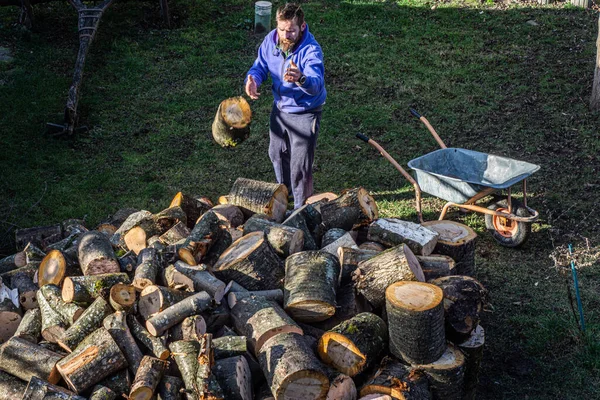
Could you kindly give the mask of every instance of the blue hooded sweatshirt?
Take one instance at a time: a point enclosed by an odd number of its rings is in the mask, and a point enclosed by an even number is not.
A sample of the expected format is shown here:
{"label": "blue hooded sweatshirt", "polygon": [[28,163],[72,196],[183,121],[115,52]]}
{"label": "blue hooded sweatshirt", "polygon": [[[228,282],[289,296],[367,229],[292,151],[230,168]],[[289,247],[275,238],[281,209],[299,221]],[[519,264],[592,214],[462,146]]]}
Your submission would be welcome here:
{"label": "blue hooded sweatshirt", "polygon": [[[247,75],[252,75],[258,87],[266,80],[270,71],[273,83],[272,88],[275,103],[280,110],[287,113],[299,113],[316,109],[325,103],[326,93],[324,78],[323,51],[309,30],[307,24],[300,42],[294,47],[293,52],[289,53],[287,59],[281,50],[277,48],[278,39],[277,30],[273,30],[267,34],[258,51],[258,56]],[[292,59],[300,70],[307,78],[303,86],[299,86],[295,83],[286,82],[282,79],[285,71],[290,65]]]}

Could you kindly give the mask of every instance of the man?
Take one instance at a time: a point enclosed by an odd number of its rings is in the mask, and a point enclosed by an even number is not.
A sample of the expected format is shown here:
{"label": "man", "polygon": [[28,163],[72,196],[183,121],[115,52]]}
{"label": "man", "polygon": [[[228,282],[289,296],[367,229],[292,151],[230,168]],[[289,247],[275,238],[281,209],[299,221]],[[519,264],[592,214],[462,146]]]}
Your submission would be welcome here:
{"label": "man", "polygon": [[277,181],[286,185],[289,192],[293,194],[295,208],[301,207],[307,198],[313,194],[313,181],[312,170],[317,137],[319,132],[322,109],[326,96],[322,50],[309,30],[304,18],[304,14],[299,4],[289,3],[278,8],[276,16],[277,27],[266,36],[258,51],[258,56],[248,73],[245,83],[246,94],[252,99],[258,99],[259,95],[258,88],[271,73],[274,102],[270,117],[270,135],[269,156],[273,165]]}

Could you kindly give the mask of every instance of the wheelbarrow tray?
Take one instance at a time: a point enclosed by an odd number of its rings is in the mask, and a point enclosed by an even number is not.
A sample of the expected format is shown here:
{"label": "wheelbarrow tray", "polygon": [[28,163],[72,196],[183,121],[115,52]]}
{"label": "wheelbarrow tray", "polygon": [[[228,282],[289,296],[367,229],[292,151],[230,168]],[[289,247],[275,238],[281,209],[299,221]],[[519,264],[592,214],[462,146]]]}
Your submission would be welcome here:
{"label": "wheelbarrow tray", "polygon": [[540,166],[530,163],[509,158],[458,148],[442,148],[409,161],[408,166],[415,171],[415,178],[422,191],[439,198],[459,204],[465,203],[474,196],[483,190],[490,188],[500,190],[505,189],[523,180],[538,170]]}

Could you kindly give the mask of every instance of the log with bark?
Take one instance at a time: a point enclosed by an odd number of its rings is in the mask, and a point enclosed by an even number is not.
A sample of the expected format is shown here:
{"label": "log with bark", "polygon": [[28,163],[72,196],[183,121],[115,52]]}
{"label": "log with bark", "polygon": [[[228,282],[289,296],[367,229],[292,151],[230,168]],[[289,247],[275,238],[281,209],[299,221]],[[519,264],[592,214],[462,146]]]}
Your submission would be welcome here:
{"label": "log with bark", "polygon": [[113,312],[113,311],[108,302],[101,297],[98,297],[81,315],[61,336],[57,341],[59,345],[67,351],[71,352],[90,334],[102,325],[103,319]]}
{"label": "log with bark", "polygon": [[158,313],[146,321],[146,329],[154,336],[160,336],[170,328],[189,316],[200,313],[209,308],[212,302],[212,297],[207,293],[203,291],[190,296]]}
{"label": "log with bark", "polygon": [[117,394],[122,397],[126,397],[129,392],[131,385],[132,381],[132,377],[128,371],[128,369],[123,369],[106,378],[97,384],[107,387]]}
{"label": "log with bark", "polygon": [[79,396],[74,393],[59,386],[50,383],[33,375],[29,381],[27,386],[22,396],[21,400],[86,400],[86,398]]}
{"label": "log with bark", "polygon": [[277,222],[283,221],[288,203],[288,191],[285,185],[265,182],[242,178],[238,178],[234,183],[227,198],[228,204],[232,204],[249,210],[256,213],[260,213],[268,215],[271,219]]}
{"label": "log with bark", "polygon": [[451,257],[443,255],[432,254],[428,256],[416,256],[422,268],[426,281],[429,281],[440,277],[452,275],[456,275],[455,270],[455,261]]}
{"label": "log with bark", "polygon": [[74,246],[63,251],[57,250],[51,250],[42,260],[39,266],[38,279],[38,285],[41,287],[47,284],[61,285],[65,277],[68,276],[80,275],[82,272],[79,267],[79,263],[77,251],[77,247]]}
{"label": "log with bark", "polygon": [[185,194],[182,192],[178,192],[172,200],[169,207],[180,207],[184,212],[187,218],[186,225],[189,229],[193,229],[200,216],[214,206],[212,202],[208,197],[202,196]]}
{"label": "log with bark", "polygon": [[429,221],[422,224],[425,227],[438,233],[439,234],[438,241],[434,250],[436,254],[446,255],[451,257],[456,262],[455,269],[455,274],[462,275],[474,276],[475,272],[475,244],[477,235],[473,229],[463,224],[453,221],[444,220],[440,221]]}
{"label": "log with bark", "polygon": [[225,99],[220,103],[212,125],[212,136],[216,143],[223,147],[234,147],[246,140],[250,134],[250,126],[252,118],[252,114],[249,103],[242,96]]}
{"label": "log with bark", "polygon": [[266,290],[278,288],[282,288],[285,271],[283,262],[272,248],[263,232],[254,232],[246,235],[239,239],[228,248],[221,256],[217,262],[213,267],[213,271],[218,278],[226,282],[234,280],[249,290]]}
{"label": "log with bark", "polygon": [[340,228],[332,228],[328,230],[324,233],[324,234],[321,241],[321,248],[323,248],[329,245],[334,242],[348,233],[349,232],[345,230]]}
{"label": "log with bark", "polygon": [[41,334],[42,321],[41,318],[41,312],[39,308],[35,308],[26,311],[13,337],[23,339],[35,344],[37,344]]}
{"label": "log with bark", "polygon": [[337,284],[339,279],[340,267],[337,257],[329,253],[321,251],[304,251],[292,255],[287,258],[285,264],[284,308],[295,320],[303,322],[319,322],[331,317],[335,314]]}
{"label": "log with bark", "polygon": [[11,279],[10,285],[13,289],[17,289],[19,296],[19,302],[23,309],[27,310],[35,308],[39,308],[38,307],[36,296],[37,291],[38,287],[29,276],[25,273],[19,273],[12,276]]}
{"label": "log with bark", "polygon": [[336,306],[335,313],[332,317],[320,322],[311,322],[311,325],[320,329],[327,330],[331,329],[337,325],[363,312],[371,312],[374,310],[367,301],[359,294],[355,290],[352,282],[348,282],[338,288],[336,295]]}
{"label": "log with bark", "polygon": [[419,400],[427,400],[431,399],[427,377],[420,371],[404,365],[400,362],[392,357],[386,356],[381,362],[379,367],[363,386],[360,390],[360,396],[362,397],[374,394],[385,394],[390,396],[394,399]]}
{"label": "log with bark", "polygon": [[63,238],[62,224],[55,224],[53,225],[19,229],[15,230],[15,244],[17,251],[22,251],[30,243],[43,250],[49,245],[58,241]]}
{"label": "log with bark", "polygon": [[330,384],[328,392],[325,400],[357,400],[357,389],[354,380],[350,377],[332,368],[327,368],[327,374]]}
{"label": "log with bark", "polygon": [[213,334],[220,330],[224,325],[231,325],[231,314],[230,309],[225,300],[220,303],[215,305],[202,313],[202,315],[206,322],[207,326],[207,332]]}
{"label": "log with bark", "polygon": [[415,365],[414,367],[423,371],[427,376],[429,381],[433,400],[456,400],[463,399],[464,391],[464,377],[465,359],[462,352],[452,344],[449,344],[446,350],[439,359],[432,363],[428,364]]}
{"label": "log with bark", "polygon": [[380,253],[380,251],[376,251],[352,248],[348,247],[340,247],[337,251],[337,255],[339,260],[341,269],[340,274],[340,280],[339,284],[342,285],[352,281],[352,275],[357,268],[359,263],[369,259]]}
{"label": "log with bark", "polygon": [[379,252],[384,251],[387,247],[382,244],[377,242],[369,241],[365,241],[359,245],[359,249],[364,250],[369,250]]}
{"label": "log with bark", "polygon": [[400,244],[385,251],[367,260],[360,262],[357,269],[353,272],[353,278],[357,291],[365,297],[374,308],[384,307],[385,302],[385,291],[388,286],[395,282],[404,280],[409,281],[424,281],[425,279],[418,261],[408,246],[404,244]]}
{"label": "log with bark", "polygon": [[457,344],[458,348],[462,351],[465,357],[464,388],[464,398],[467,400],[474,400],[476,397],[476,390],[479,380],[479,374],[481,362],[483,357],[483,353],[485,341],[485,332],[482,326],[478,324],[477,328],[472,331],[470,338],[464,342]]}
{"label": "log with bark", "polygon": [[154,214],[148,211],[144,210],[131,214],[128,217],[110,239],[113,246],[129,250],[133,250],[136,254],[148,245],[146,240],[156,235],[160,236],[180,221],[186,223],[188,218],[181,207],[173,206]]}
{"label": "log with bark", "polygon": [[219,384],[223,391],[224,398],[228,400],[252,400],[252,378],[250,369],[247,360],[241,355],[230,357],[217,360],[212,370]]}
{"label": "log with bark", "polygon": [[130,284],[129,276],[125,273],[117,272],[119,273],[111,273],[95,275],[66,277],[64,281],[62,289],[62,297],[64,301],[68,303],[73,302],[86,304],[92,303],[96,297],[109,297],[111,287],[118,283]]}
{"label": "log with bark", "polygon": [[187,225],[182,222],[179,222],[159,237],[160,242],[166,245],[171,245],[176,243],[187,238],[191,232],[191,229],[187,227]]}
{"label": "log with bark", "polygon": [[370,313],[361,313],[324,333],[319,340],[317,350],[319,356],[323,362],[333,367],[337,370],[351,377],[355,376],[378,362],[386,350],[388,341],[388,330],[384,321],[377,315]]}
{"label": "log with bark", "polygon": [[402,243],[406,243],[415,254],[426,256],[432,253],[438,241],[439,234],[435,231],[414,223],[392,218],[383,218],[375,221],[369,226],[368,235],[368,239],[389,246],[396,246]]}
{"label": "log with bark", "polygon": [[446,340],[444,328],[444,307],[443,302],[444,298],[442,290],[437,286],[422,282],[400,281],[389,286],[386,291],[386,307],[390,339],[389,348],[393,355],[412,364],[429,364],[438,359],[444,352],[446,348]]}
{"label": "log with bark", "polygon": [[143,355],[131,333],[126,321],[127,314],[121,311],[117,311],[110,315],[106,316],[102,323],[104,327],[112,337],[127,361],[129,370],[134,376],[137,371],[141,362]]}
{"label": "log with bark", "polygon": [[340,228],[348,231],[356,227],[367,225],[378,218],[378,209],[374,199],[368,193],[364,188],[358,187],[347,191],[336,199],[320,204],[320,211],[322,218],[322,222],[326,229],[336,228]]}
{"label": "log with bark", "polygon": [[196,375],[196,385],[198,392],[199,399],[214,400],[223,400],[225,399],[223,391],[217,379],[212,370],[215,364],[214,360],[212,344],[212,334],[204,334],[199,342],[199,349],[197,357],[197,361],[198,367]]}
{"label": "log with bark", "polygon": [[150,356],[144,356],[142,359],[134,379],[128,399],[131,400],[150,400],[152,397],[163,375],[166,368],[167,362]]}
{"label": "log with bark", "polygon": [[58,286],[51,284],[41,286],[40,291],[52,309],[62,317],[66,324],[71,325],[82,315],[85,309],[74,303],[66,303],[62,297],[61,290]]}
{"label": "log with bark", "polygon": [[215,360],[239,356],[242,355],[246,355],[248,350],[246,336],[241,336],[228,335],[217,338],[214,338],[212,341],[214,352],[214,356]]}
{"label": "log with bark", "polygon": [[[42,325],[41,328],[41,334],[45,340],[55,343],[62,335],[67,328],[68,325],[63,318],[51,305],[44,295],[42,290],[37,291],[37,299],[41,314]],[[0,326],[0,333],[2,329]]]}
{"label": "log with bark", "polygon": [[158,253],[154,248],[147,248],[140,251],[138,255],[138,265],[135,271],[132,285],[140,292],[146,287],[155,283],[160,267]]}
{"label": "log with bark", "polygon": [[321,223],[321,214],[311,205],[307,204],[293,211],[282,223],[284,225],[299,229],[304,233],[304,243],[303,250],[316,250],[320,248],[321,236],[322,238],[321,230],[317,230]]}
{"label": "log with bark", "polygon": [[118,228],[115,232],[110,238],[111,244],[116,247],[126,248],[127,246],[124,239],[126,234],[132,229],[147,221],[152,219],[152,212],[145,210],[141,210],[132,213],[120,224]]}
{"label": "log with bark", "polygon": [[62,355],[46,349],[21,338],[13,337],[3,344],[0,348],[0,369],[17,377],[28,382],[33,375],[54,384],[58,383],[61,377],[56,368],[56,363],[64,357]]}
{"label": "log with bark", "polygon": [[220,221],[224,221],[228,228],[236,228],[244,224],[245,219],[243,213],[240,208],[234,205],[230,204],[219,204],[210,209],[219,217]]}
{"label": "log with bark", "polygon": [[[22,317],[22,313],[18,303],[18,300],[7,297],[0,301],[0,343],[4,342],[14,335],[20,324]],[[2,284],[0,280],[0,288]],[[13,299],[17,304],[13,303]],[[4,286],[3,289],[7,289]]]}
{"label": "log with bark", "polygon": [[183,340],[169,343],[169,348],[181,374],[186,390],[186,396],[188,400],[198,400],[197,396],[198,390],[196,381],[196,377],[198,369],[198,362],[197,358],[200,348],[200,343],[197,341],[187,341]]}
{"label": "log with bark", "polygon": [[97,384],[93,387],[89,396],[88,400],[113,400],[117,399],[118,394],[108,387]]}
{"label": "log with bark", "polygon": [[146,320],[176,303],[194,294],[193,292],[173,289],[167,287],[155,285],[147,286],[141,293],[138,303],[138,311],[141,317]]}
{"label": "log with bark", "polygon": [[12,255],[0,259],[0,273],[11,271],[15,269],[23,267],[27,265],[27,257],[24,251],[20,251]]}
{"label": "log with bark", "polygon": [[228,304],[231,309],[237,304],[237,302],[244,298],[255,296],[259,296],[263,297],[268,300],[276,301],[279,305],[283,305],[284,294],[281,289],[273,289],[271,290],[258,291],[230,292],[227,297]]}
{"label": "log with bark", "polygon": [[127,322],[131,332],[134,337],[148,349],[159,359],[165,360],[169,357],[170,353],[169,349],[165,345],[163,341],[160,337],[156,337],[148,332],[140,322],[132,315],[127,315]]}
{"label": "log with bark", "polygon": [[98,224],[94,230],[101,232],[111,237],[130,215],[140,210],[133,208],[124,208],[118,210],[111,216],[103,220]]}
{"label": "log with bark", "polygon": [[180,393],[184,386],[183,381],[179,377],[167,375],[164,375],[158,385],[157,390],[157,400],[181,400],[181,393]]}
{"label": "log with bark", "polygon": [[215,302],[219,303],[223,298],[225,294],[226,284],[207,271],[203,268],[197,268],[180,261],[177,261],[174,266],[177,271],[190,279],[193,285],[192,290],[197,292],[201,291],[205,291],[214,298]]}
{"label": "log with bark", "polygon": [[172,327],[169,331],[169,341],[190,340],[199,340],[207,331],[207,325],[205,319],[200,315],[193,315],[186,318],[180,323]]}
{"label": "log with bark", "polygon": [[0,370],[0,400],[13,400],[21,398],[26,389],[26,383],[14,376],[10,374],[4,372]]}
{"label": "log with bark", "polygon": [[137,297],[135,288],[133,285],[121,283],[117,283],[111,287],[109,294],[109,300],[110,304],[115,311],[133,312],[136,304],[138,303],[136,301]]}
{"label": "log with bark", "polygon": [[84,275],[94,275],[120,272],[120,267],[110,242],[106,235],[96,231],[90,231],[81,236],[78,248],[78,258],[80,267]]}
{"label": "log with bark", "polygon": [[195,225],[178,252],[179,258],[190,265],[197,265],[206,256],[210,249],[222,236],[222,232],[221,223],[217,215],[210,210],[203,214]]}
{"label": "log with bark", "polygon": [[270,221],[261,214],[257,214],[245,221],[243,232],[244,236],[252,232],[264,232],[270,244],[278,255],[285,258],[292,254],[296,253],[302,250],[304,245],[304,234],[302,230]]}

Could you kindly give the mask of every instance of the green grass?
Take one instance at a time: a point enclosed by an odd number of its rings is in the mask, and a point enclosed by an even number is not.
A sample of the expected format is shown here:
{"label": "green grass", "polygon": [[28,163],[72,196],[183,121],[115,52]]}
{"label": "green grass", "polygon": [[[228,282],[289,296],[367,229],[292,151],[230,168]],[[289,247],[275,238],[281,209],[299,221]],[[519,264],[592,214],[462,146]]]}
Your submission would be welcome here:
{"label": "green grass", "polygon": [[[555,245],[571,242],[579,249],[587,238],[597,246],[600,222],[594,210],[597,203],[600,141],[597,134],[600,118],[587,110],[594,68],[597,13],[571,7],[481,4],[477,1],[344,1],[323,0],[304,4],[310,28],[324,49],[328,95],[316,156],[315,182],[317,191],[336,191],[361,185],[373,192],[383,215],[415,220],[412,187],[373,149],[354,139],[358,131],[375,139],[402,164],[437,147],[427,130],[407,112],[410,106],[425,114],[447,144],[524,160],[543,166],[529,181],[530,205],[542,213],[530,241],[520,250],[500,248],[485,230],[482,215],[450,215],[474,228],[480,234],[477,250],[477,277],[490,290],[494,311],[485,315],[486,345],[480,388],[481,399],[590,399],[600,397],[600,325],[597,264],[579,271],[588,333],[580,335],[567,297],[568,276],[558,274],[549,255]],[[243,93],[242,83],[262,38],[251,33],[253,4],[239,0],[213,1],[171,0],[175,28],[169,31],[161,26],[158,2],[117,2],[106,12],[87,61],[79,108],[81,124],[91,127],[89,131],[64,140],[43,135],[45,122],[61,122],[77,48],[76,13],[66,4],[48,3],[35,6],[38,27],[30,33],[15,25],[18,8],[0,7],[0,45],[12,49],[15,62],[0,66],[0,166],[0,240],[8,253],[15,228],[55,223],[67,218],[85,218],[91,227],[123,206],[158,211],[166,207],[177,191],[202,194],[214,199],[228,191],[237,176],[274,181],[268,155],[268,115],[272,98],[266,85],[261,98],[252,104],[254,116],[251,138],[233,150],[220,149],[211,139],[210,126],[220,100]],[[435,219],[443,203],[427,196],[424,201],[425,219]]]}

